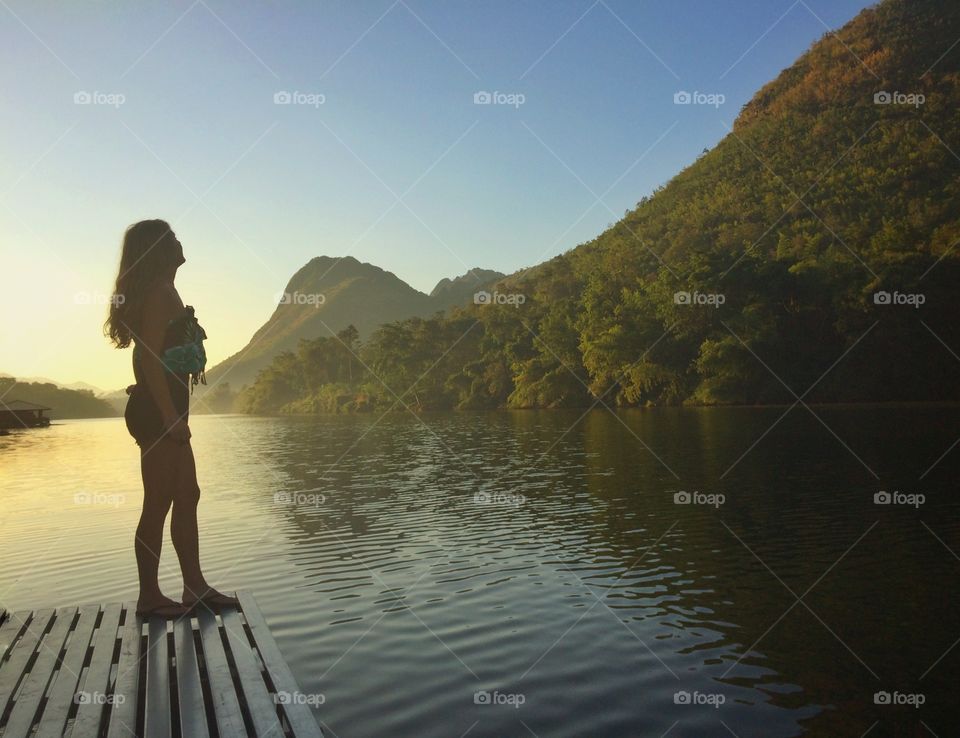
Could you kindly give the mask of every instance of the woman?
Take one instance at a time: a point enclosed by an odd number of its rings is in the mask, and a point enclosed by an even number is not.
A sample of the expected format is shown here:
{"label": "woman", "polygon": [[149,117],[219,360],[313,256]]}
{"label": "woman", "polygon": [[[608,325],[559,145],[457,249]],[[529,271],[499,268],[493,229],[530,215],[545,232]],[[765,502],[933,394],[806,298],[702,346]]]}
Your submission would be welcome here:
{"label": "woman", "polygon": [[[206,336],[189,306],[184,306],[173,283],[178,269],[185,261],[180,243],[165,220],[146,220],[131,225],[125,233],[118,275],[105,332],[117,349],[133,345],[133,367],[136,384],[127,387],[128,399],[125,415],[127,428],[140,447],[144,494],[143,507],[134,542],[139,576],[138,616],[181,617],[200,603],[213,608],[238,602],[208,586],[199,562],[197,507],[200,495],[188,423],[189,395],[198,380],[205,384],[204,369],[206,360],[202,342]],[[180,603],[164,596],[159,587],[158,571],[165,519],[172,506],[171,537],[179,560],[184,586]]]}

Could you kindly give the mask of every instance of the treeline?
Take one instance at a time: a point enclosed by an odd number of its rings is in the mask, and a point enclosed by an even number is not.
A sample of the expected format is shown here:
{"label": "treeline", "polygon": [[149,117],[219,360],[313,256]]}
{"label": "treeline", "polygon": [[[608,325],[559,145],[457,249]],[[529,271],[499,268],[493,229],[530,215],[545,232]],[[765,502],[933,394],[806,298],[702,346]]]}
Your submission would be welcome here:
{"label": "treeline", "polygon": [[50,407],[52,410],[44,415],[53,419],[113,417],[120,414],[110,403],[97,397],[90,390],[75,390],[63,388],[51,383],[21,382],[12,377],[0,377],[0,397],[6,402],[20,400]]}
{"label": "treeline", "polygon": [[[957,307],[951,303],[950,282],[960,277],[956,261],[926,259],[915,264],[913,280],[907,280],[905,269],[883,268],[884,276],[896,275],[899,296],[924,295],[924,305],[875,303],[872,279],[866,284],[852,264],[837,264],[796,272],[775,261],[763,266],[754,261],[730,274],[722,293],[710,282],[693,280],[684,285],[693,300],[720,294],[727,299],[722,305],[677,303],[673,281],[660,276],[641,288],[624,292],[613,308],[620,320],[608,318],[605,310],[592,311],[611,280],[588,283],[580,299],[559,294],[579,289],[565,259],[549,264],[539,275],[522,307],[488,305],[430,319],[416,318],[384,326],[361,346],[352,327],[336,336],[301,342],[298,351],[280,354],[239,397],[240,411],[254,413],[330,413],[412,408],[416,410],[585,407],[600,401],[612,407],[680,403],[791,403],[799,396],[808,401],[957,400],[957,360],[943,344],[957,345]],[[846,279],[849,289],[837,292],[839,281]],[[916,277],[935,266],[920,283]]]}
{"label": "treeline", "polygon": [[[344,412],[407,405],[421,409],[566,407],[693,403],[772,403],[959,399],[960,312],[955,296],[960,267],[960,117],[960,53],[943,54],[960,34],[960,7],[927,0],[890,0],[859,15],[835,37],[829,34],[746,105],[729,136],[597,238],[529,271],[502,280],[490,301],[431,319],[412,319],[383,326],[360,346],[355,331],[301,343],[298,351],[281,354],[240,397],[246,412]],[[877,98],[878,91],[904,93]]]}

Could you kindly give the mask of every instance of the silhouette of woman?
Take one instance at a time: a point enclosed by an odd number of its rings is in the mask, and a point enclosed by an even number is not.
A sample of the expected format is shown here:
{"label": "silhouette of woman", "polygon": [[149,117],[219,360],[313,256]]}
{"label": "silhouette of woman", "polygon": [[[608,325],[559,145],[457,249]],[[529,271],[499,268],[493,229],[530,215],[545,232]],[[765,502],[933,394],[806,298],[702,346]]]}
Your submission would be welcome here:
{"label": "silhouette of woman", "polygon": [[[164,220],[146,220],[131,225],[125,232],[117,280],[104,332],[118,349],[133,345],[133,369],[136,384],[127,387],[128,400],[125,413],[127,428],[140,447],[144,504],[134,540],[139,579],[138,616],[181,617],[200,604],[212,607],[235,604],[237,600],[210,587],[203,575],[199,559],[197,508],[200,494],[188,423],[189,397],[195,384],[203,382],[206,359],[202,343],[206,335],[195,318],[193,307],[184,306],[174,284],[175,274],[184,261],[182,245]],[[172,506],[171,536],[179,561],[184,585],[181,603],[164,596],[159,587],[158,571],[165,519]]]}

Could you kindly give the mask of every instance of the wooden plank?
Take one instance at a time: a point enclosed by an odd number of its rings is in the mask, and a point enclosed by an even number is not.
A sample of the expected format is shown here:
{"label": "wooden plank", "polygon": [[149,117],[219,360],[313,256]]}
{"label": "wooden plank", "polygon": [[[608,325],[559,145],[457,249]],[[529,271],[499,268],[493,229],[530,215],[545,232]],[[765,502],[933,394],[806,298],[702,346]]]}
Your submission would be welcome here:
{"label": "wooden plank", "polygon": [[128,602],[124,604],[125,618],[121,631],[121,645],[117,667],[117,674],[113,692],[117,697],[111,711],[109,722],[108,738],[125,738],[136,733],[137,705],[139,695],[140,657],[141,639],[143,620],[136,615],[136,602]]}
{"label": "wooden plank", "polygon": [[184,617],[175,622],[173,627],[174,633],[181,735],[191,738],[208,738],[209,734],[199,671],[198,658],[191,619]]}
{"label": "wooden plank", "polygon": [[[34,720],[40,718],[34,738],[51,738],[65,734],[79,738],[107,733],[108,738],[124,738],[137,732],[138,709],[143,709],[145,738],[169,738],[173,732],[192,738],[209,738],[212,728],[206,721],[211,706],[221,736],[246,736],[248,724],[257,736],[281,737],[288,726],[298,738],[323,737],[310,708],[296,700],[278,706],[270,689],[299,696],[299,688],[251,594],[240,591],[241,609],[222,608],[223,632],[211,610],[201,607],[197,616],[206,684],[202,680],[197,638],[189,617],[174,623],[173,653],[168,646],[167,621],[157,617],[148,622],[147,652],[141,653],[144,619],[136,616],[134,603],[81,607],[75,607],[14,614],[0,626],[0,711],[8,716],[2,731],[4,738],[29,735]],[[179,716],[171,715],[171,667],[176,657]],[[111,685],[112,661],[120,638],[116,677]],[[76,698],[81,696],[73,722],[66,723]],[[140,666],[146,666],[146,684],[140,685]],[[208,687],[213,704],[207,708],[204,689]],[[84,667],[88,653],[91,659],[85,672]],[[109,727],[103,723],[109,709]],[[236,667],[237,684],[230,668]],[[94,639],[96,620],[101,620]]]}
{"label": "wooden plank", "polygon": [[5,613],[6,619],[0,628],[0,663],[4,659],[13,644],[25,629],[26,625],[21,619],[14,617],[12,613]]}
{"label": "wooden plank", "polygon": [[150,618],[148,622],[148,634],[145,697],[145,719],[144,732],[145,738],[168,738],[171,734],[171,715],[169,673],[170,655],[168,651],[167,628],[167,620],[160,618]]}
{"label": "wooden plank", "polygon": [[206,668],[220,736],[243,736],[247,734],[239,704],[221,639],[219,628],[214,615],[209,609],[201,605],[197,609],[197,614]]}
{"label": "wooden plank", "polygon": [[224,609],[221,614],[230,649],[240,678],[241,688],[251,716],[257,736],[283,736],[283,731],[277,716],[277,706],[267,687],[256,659],[245,632],[238,611],[231,609]]}
{"label": "wooden plank", "polygon": [[86,673],[82,689],[78,691],[79,707],[71,730],[68,735],[80,738],[99,735],[100,727],[105,717],[107,706],[106,699],[108,692],[110,672],[117,639],[121,608],[119,603],[104,606],[89,666]]}
{"label": "wooden plank", "polygon": [[58,738],[62,736],[69,711],[73,703],[73,698],[79,686],[79,680],[95,623],[100,608],[96,605],[80,607],[80,617],[71,634],[67,650],[49,693],[40,723],[34,738]]}
{"label": "wooden plank", "polygon": [[3,663],[0,669],[0,715],[4,714],[16,688],[31,657],[36,649],[41,638],[46,631],[54,610],[35,611],[32,615],[28,612],[14,614],[13,617],[18,619],[27,624],[26,630],[11,652],[7,661]]}
{"label": "wooden plank", "polygon": [[13,738],[28,735],[32,726],[41,700],[53,676],[57,661],[69,634],[77,608],[73,607],[61,609],[56,612],[54,623],[50,631],[43,640],[39,649],[37,659],[19,693],[13,710],[4,729],[4,735]]}
{"label": "wooden plank", "polygon": [[[300,688],[282,655],[256,602],[249,592],[242,591],[237,593],[244,614],[262,659],[277,692],[300,693]],[[283,711],[293,731],[297,738],[322,737],[322,733],[309,706],[298,702],[282,704]]]}

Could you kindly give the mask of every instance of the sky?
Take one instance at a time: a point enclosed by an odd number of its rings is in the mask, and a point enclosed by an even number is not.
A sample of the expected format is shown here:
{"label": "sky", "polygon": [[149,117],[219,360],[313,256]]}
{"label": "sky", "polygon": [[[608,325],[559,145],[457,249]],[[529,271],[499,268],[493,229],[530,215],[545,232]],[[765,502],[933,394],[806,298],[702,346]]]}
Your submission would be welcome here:
{"label": "sky", "polygon": [[[593,238],[725,135],[745,102],[824,34],[844,24],[868,4],[862,0],[674,0],[668,3],[628,0],[341,0],[329,2],[228,2],[224,0],[64,3],[45,0],[3,0],[0,4],[0,157],[0,308],[6,317],[0,336],[0,372],[118,389],[132,382],[129,352],[113,349],[101,335],[125,226],[146,217],[170,221],[186,252],[176,285],[208,333],[209,366],[240,349],[271,313],[290,276],[313,256],[352,256],[392,272],[422,292],[475,266],[509,272],[541,262]],[[685,91],[691,104],[674,102]]]}

